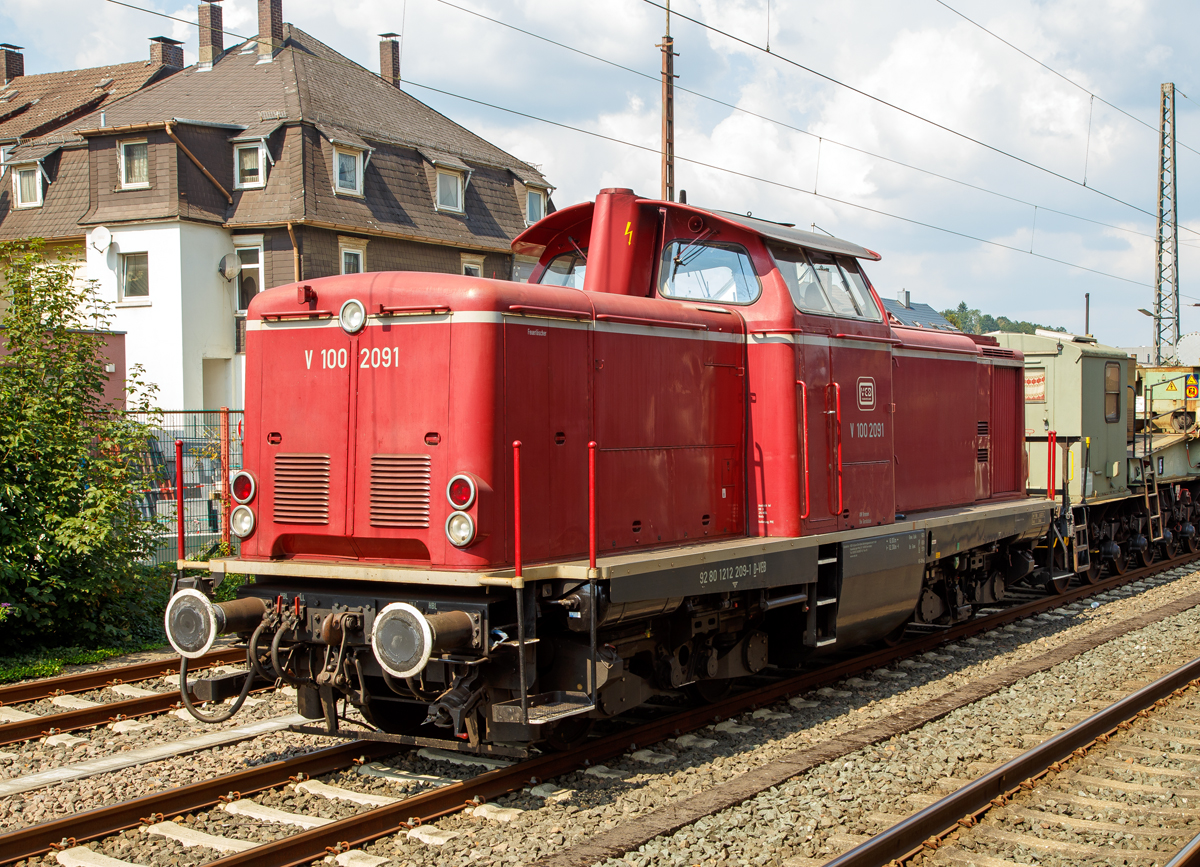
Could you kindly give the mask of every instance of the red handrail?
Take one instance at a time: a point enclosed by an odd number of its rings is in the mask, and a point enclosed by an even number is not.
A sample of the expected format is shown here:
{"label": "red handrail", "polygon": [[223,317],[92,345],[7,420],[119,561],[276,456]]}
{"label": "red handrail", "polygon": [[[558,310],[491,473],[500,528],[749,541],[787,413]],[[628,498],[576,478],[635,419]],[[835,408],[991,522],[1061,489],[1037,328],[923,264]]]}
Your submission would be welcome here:
{"label": "red handrail", "polygon": [[184,478],[183,465],[183,442],[179,438],[175,442],[176,470],[176,495],[177,517],[177,536],[178,560],[186,560],[185,547],[184,502],[184,487],[183,482]]}
{"label": "red handrail", "polygon": [[1055,458],[1057,431],[1048,431],[1048,463],[1047,486],[1047,498],[1051,500],[1055,500],[1056,474]]}
{"label": "red handrail", "polygon": [[513,483],[514,501],[514,543],[515,577],[522,578],[521,539],[521,508],[520,485],[520,453],[521,443],[518,439],[512,443],[513,453],[514,479]]}
{"label": "red handrail", "polygon": [[838,497],[837,514],[841,515],[843,508],[843,475],[842,452],[842,424],[840,400],[840,384],[835,382],[830,384],[834,390],[835,398],[836,451],[837,463],[837,489]]}
{"label": "red handrail", "polygon": [[706,324],[632,316],[617,314],[596,314],[595,319],[599,321],[607,321],[654,327],[662,327],[691,330],[709,330]]}
{"label": "red handrail", "polygon": [[564,318],[578,320],[592,320],[592,313],[588,311],[576,311],[554,308],[524,305],[510,305],[508,310],[515,313],[553,318]]}
{"label": "red handrail", "polygon": [[838,339],[851,339],[869,342],[885,343],[892,345],[899,345],[903,342],[899,339],[857,334],[843,333],[838,333],[833,336]]}
{"label": "red handrail", "polygon": [[803,432],[802,459],[804,494],[804,512],[800,516],[800,520],[808,519],[810,512],[810,498],[807,419],[807,390],[805,381],[796,380],[796,384],[801,387],[801,414],[800,427]]}
{"label": "red handrail", "polygon": [[408,306],[386,306],[381,303],[378,306],[378,315],[434,314],[445,313],[450,313],[450,306],[441,304]]}
{"label": "red handrail", "polygon": [[596,441],[590,441],[588,445],[589,455],[589,569],[595,570],[597,558],[596,525],[596,472],[595,461],[597,445]]}
{"label": "red handrail", "polygon": [[261,313],[260,318],[265,321],[276,319],[281,321],[285,319],[300,319],[314,317],[331,317],[334,315],[332,310],[296,310],[294,311],[270,312]]}

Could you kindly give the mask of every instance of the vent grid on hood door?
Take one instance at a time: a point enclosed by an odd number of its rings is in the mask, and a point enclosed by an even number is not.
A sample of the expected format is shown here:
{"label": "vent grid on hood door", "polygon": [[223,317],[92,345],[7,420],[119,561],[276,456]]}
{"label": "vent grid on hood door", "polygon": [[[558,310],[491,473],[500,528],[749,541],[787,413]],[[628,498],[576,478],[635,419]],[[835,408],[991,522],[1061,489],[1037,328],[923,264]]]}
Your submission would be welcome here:
{"label": "vent grid on hood door", "polygon": [[278,523],[313,524],[329,524],[330,459],[328,455],[314,454],[277,454],[275,458],[274,475],[274,521]]}
{"label": "vent grid on hood door", "polygon": [[376,527],[419,529],[429,527],[431,461],[429,455],[373,455],[371,462],[370,524]]}

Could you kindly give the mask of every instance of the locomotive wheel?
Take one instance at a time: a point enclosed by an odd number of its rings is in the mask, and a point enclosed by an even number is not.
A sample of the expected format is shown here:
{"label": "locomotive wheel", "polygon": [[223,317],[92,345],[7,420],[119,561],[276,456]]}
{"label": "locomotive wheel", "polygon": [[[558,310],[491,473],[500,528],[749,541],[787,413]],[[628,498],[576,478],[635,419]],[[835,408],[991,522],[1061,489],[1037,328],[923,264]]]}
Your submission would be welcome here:
{"label": "locomotive wheel", "polygon": [[391,734],[410,734],[421,728],[428,711],[427,705],[392,701],[372,701],[369,720],[382,731]]}
{"label": "locomotive wheel", "polygon": [[1108,566],[1113,575],[1122,575],[1128,570],[1129,556],[1125,550],[1121,549],[1119,554],[1115,557],[1108,561]]}
{"label": "locomotive wheel", "polygon": [[1185,539],[1185,546],[1188,553],[1194,554],[1200,551],[1200,537],[1194,535]]}
{"label": "locomotive wheel", "polygon": [[1154,563],[1156,558],[1155,543],[1150,543],[1139,555],[1139,559],[1143,566],[1148,567]]}
{"label": "locomotive wheel", "polygon": [[1102,564],[1098,556],[1093,554],[1090,567],[1081,574],[1086,583],[1093,585],[1098,583],[1101,579],[1102,569]]}
{"label": "locomotive wheel", "polygon": [[735,680],[734,678],[726,678],[722,679],[709,679],[697,681],[686,686],[685,691],[694,699],[704,703],[713,703],[727,697],[732,690]]}
{"label": "locomotive wheel", "polygon": [[592,728],[593,720],[585,715],[579,715],[563,719],[551,725],[550,730],[541,745],[553,751],[560,752],[567,752],[579,746],[588,736]]}

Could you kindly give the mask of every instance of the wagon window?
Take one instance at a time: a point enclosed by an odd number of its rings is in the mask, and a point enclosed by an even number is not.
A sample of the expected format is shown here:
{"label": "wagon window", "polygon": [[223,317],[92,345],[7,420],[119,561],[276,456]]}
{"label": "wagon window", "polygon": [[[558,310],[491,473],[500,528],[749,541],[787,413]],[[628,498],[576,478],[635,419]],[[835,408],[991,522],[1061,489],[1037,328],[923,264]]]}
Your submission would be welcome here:
{"label": "wagon window", "polygon": [[1105,404],[1105,420],[1110,423],[1119,421],[1120,387],[1120,364],[1116,362],[1106,362],[1105,367],[1105,376],[1104,380],[1105,394],[1104,398]]}
{"label": "wagon window", "polygon": [[555,257],[549,264],[539,280],[541,284],[562,286],[583,289],[586,267],[586,260],[576,253],[569,253]]}
{"label": "wagon window", "polygon": [[757,300],[761,292],[761,287],[747,251],[739,245],[722,243],[699,243],[676,239],[665,247],[660,274],[660,293],[668,297],[701,300],[732,304],[750,304]]}

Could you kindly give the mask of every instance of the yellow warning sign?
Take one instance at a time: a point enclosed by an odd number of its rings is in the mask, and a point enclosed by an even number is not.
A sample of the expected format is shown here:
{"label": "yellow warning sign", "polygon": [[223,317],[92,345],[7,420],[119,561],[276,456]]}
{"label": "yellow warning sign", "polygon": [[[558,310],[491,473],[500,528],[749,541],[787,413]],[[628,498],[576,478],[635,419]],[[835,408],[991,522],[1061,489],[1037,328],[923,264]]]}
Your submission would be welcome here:
{"label": "yellow warning sign", "polygon": [[1174,381],[1169,381],[1165,389],[1165,390],[1169,392],[1177,392],[1178,390]]}
{"label": "yellow warning sign", "polygon": [[1200,388],[1198,385],[1197,378],[1193,375],[1189,375],[1185,381],[1185,390],[1186,398],[1190,400],[1195,399],[1200,395]]}

